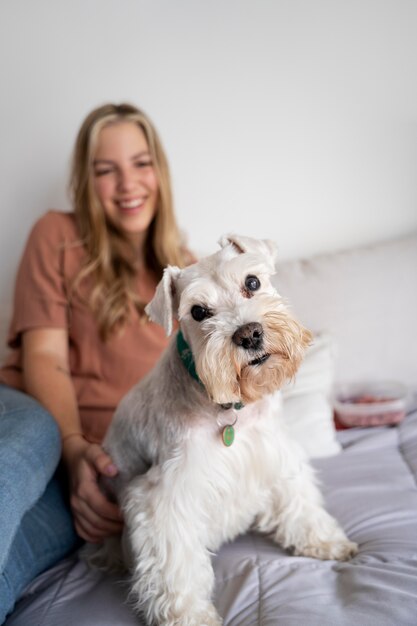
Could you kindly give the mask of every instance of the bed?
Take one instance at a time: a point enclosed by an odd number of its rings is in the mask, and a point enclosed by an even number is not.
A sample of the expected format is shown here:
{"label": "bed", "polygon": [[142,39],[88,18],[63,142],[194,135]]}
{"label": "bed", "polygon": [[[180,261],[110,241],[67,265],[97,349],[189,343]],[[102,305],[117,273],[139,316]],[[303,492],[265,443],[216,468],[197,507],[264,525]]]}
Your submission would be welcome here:
{"label": "bed", "polygon": [[[327,508],[340,522],[351,539],[359,544],[359,554],[350,561],[343,563],[291,556],[266,537],[250,533],[223,547],[212,559],[216,576],[215,603],[227,626],[288,626],[306,624],[310,626],[406,626],[417,625],[417,252],[417,234],[355,249],[278,264],[277,288],[289,299],[295,312],[316,334],[317,338],[293,385],[284,390],[284,420],[311,458],[321,482]],[[6,626],[132,626],[139,623],[126,602],[127,581],[90,570],[74,553],[32,582],[6,622]],[[336,383],[347,379],[397,379],[408,386],[407,415],[399,425],[348,429],[336,432],[332,418],[331,392]]]}

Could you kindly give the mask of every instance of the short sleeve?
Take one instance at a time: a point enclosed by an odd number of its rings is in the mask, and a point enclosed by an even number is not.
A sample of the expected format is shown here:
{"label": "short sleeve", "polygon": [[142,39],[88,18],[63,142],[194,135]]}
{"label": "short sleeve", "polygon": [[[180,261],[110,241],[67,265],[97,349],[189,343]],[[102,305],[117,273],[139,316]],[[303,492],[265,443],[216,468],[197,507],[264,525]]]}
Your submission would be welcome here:
{"label": "short sleeve", "polygon": [[30,233],[18,270],[15,287],[13,316],[9,333],[8,343],[11,348],[20,345],[21,334],[26,330],[43,327],[68,328],[68,307],[66,281],[64,276],[65,232],[65,223],[68,219],[68,215],[50,211],[36,222]]}

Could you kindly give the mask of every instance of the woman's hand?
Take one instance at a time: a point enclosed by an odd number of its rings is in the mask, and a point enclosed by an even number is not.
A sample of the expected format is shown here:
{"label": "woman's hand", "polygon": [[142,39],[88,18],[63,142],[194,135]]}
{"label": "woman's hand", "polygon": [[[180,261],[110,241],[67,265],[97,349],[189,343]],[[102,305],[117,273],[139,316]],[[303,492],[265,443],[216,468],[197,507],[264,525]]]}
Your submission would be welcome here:
{"label": "woman's hand", "polygon": [[107,537],[121,533],[123,526],[123,520],[121,512],[118,506],[107,499],[98,485],[99,475],[115,476],[118,471],[111,459],[98,444],[90,444],[80,435],[68,439],[64,446],[63,457],[66,464],[69,476],[71,493],[70,500],[76,531],[85,540],[92,543],[100,543]]}

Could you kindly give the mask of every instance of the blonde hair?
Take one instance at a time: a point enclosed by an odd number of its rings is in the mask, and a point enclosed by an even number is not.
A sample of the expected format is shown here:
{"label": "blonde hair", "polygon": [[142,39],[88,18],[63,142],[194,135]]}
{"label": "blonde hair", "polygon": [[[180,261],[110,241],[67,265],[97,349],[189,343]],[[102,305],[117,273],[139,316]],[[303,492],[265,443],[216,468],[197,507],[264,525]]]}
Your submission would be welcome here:
{"label": "blonde hair", "polygon": [[93,159],[100,131],[107,125],[122,122],[133,122],[141,128],[146,138],[158,183],[158,197],[155,215],[147,231],[144,249],[144,259],[146,268],[153,273],[157,281],[161,278],[163,269],[167,264],[185,266],[187,254],[183,247],[174,212],[169,169],[167,159],[155,127],[145,113],[130,104],[106,104],[92,111],[85,119],[79,131],[74,148],[70,180],[70,189],[76,221],[88,257],[74,283],[74,288],[85,278],[92,277],[95,283],[88,301],[97,319],[102,338],[106,339],[114,332],[125,325],[135,310],[143,319],[145,303],[141,301],[133,284],[137,275],[137,253],[124,234],[109,222],[94,190],[93,175]]}

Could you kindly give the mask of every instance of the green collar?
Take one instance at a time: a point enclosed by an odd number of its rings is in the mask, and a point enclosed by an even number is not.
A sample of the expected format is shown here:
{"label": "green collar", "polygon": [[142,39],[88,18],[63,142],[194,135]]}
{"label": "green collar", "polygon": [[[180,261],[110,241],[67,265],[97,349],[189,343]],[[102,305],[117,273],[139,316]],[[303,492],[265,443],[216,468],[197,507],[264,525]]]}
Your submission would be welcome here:
{"label": "green collar", "polygon": [[192,377],[196,381],[203,386],[203,384],[197,374],[194,361],[191,350],[189,345],[186,341],[181,331],[177,332],[177,347],[178,353],[181,359],[187,370]]}
{"label": "green collar", "polygon": [[[177,334],[177,341],[176,339],[178,353],[182,362],[193,379],[197,381],[203,388],[204,386],[197,373],[191,349],[180,330]],[[243,408],[243,403],[239,402],[233,403],[222,404],[221,407],[226,410],[233,407],[235,410],[239,410]]]}

